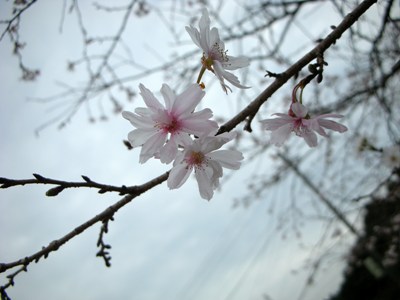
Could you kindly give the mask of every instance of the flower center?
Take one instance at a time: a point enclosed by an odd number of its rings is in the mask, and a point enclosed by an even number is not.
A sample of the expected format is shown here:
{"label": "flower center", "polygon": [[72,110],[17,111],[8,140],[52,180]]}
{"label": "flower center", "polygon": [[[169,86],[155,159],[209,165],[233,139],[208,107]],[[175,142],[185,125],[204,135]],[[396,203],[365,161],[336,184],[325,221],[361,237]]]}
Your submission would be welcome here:
{"label": "flower center", "polygon": [[201,152],[197,152],[193,151],[189,154],[191,155],[186,159],[186,162],[190,165],[197,167],[199,167],[203,164],[205,160],[205,155]]}
{"label": "flower center", "polygon": [[164,130],[168,131],[168,132],[172,133],[178,130],[180,126],[179,127],[179,122],[175,119],[174,118],[171,122],[171,123],[165,125]]}
{"label": "flower center", "polygon": [[214,43],[209,54],[209,57],[213,59],[217,60],[221,62],[228,62],[229,60],[227,56],[227,50],[224,50],[217,42],[215,43]]}
{"label": "flower center", "polygon": [[170,116],[170,118],[169,122],[163,123],[159,123],[155,126],[161,129],[164,133],[171,133],[171,134],[175,133],[181,129],[181,124],[179,120],[174,116]]}
{"label": "flower center", "polygon": [[212,47],[208,53],[203,53],[202,59],[202,63],[205,68],[212,71],[212,67],[214,60],[218,61],[222,63],[226,63],[230,60],[227,56],[227,50],[225,50],[220,46],[218,42],[215,42]]}
{"label": "flower center", "polygon": [[293,127],[292,131],[293,130],[297,136],[303,136],[303,134],[309,132],[310,130],[307,126],[303,124],[302,119],[303,118],[299,118],[293,122]]}

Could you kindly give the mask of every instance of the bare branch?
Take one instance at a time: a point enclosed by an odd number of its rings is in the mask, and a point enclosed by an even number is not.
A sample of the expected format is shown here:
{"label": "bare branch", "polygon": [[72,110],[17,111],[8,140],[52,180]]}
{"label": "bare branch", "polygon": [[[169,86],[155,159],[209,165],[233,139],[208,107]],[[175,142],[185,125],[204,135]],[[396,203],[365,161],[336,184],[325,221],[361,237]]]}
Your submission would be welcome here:
{"label": "bare branch", "polygon": [[1,33],[0,38],[0,42],[7,33],[8,32],[12,31],[12,27],[14,22],[19,20],[23,13],[33,5],[37,0],[33,0],[28,3],[22,8],[20,8],[16,9],[16,13],[11,19],[7,20],[2,20],[1,19],[0,24],[7,24],[7,25],[3,32]]}
{"label": "bare branch", "polygon": [[6,178],[0,178],[0,188],[4,188],[3,189],[17,186],[21,186],[33,184],[55,185],[56,187],[52,188],[46,192],[46,196],[56,196],[65,189],[72,188],[80,188],[85,187],[98,189],[98,193],[102,194],[109,192],[116,192],[120,195],[124,195],[134,193],[136,193],[137,186],[126,187],[128,186],[123,185],[119,187],[105,184],[101,184],[91,180],[88,176],[82,175],[84,181],[80,182],[71,182],[53,179],[44,177],[38,174],[33,174],[34,179],[26,179],[18,180]]}
{"label": "bare branch", "polygon": [[167,180],[169,172],[167,172],[151,180],[144,184],[135,187],[135,191],[127,195],[116,203],[110,206],[102,212],[76,228],[61,238],[53,241],[39,251],[31,255],[13,262],[7,263],[0,263],[0,273],[17,266],[27,266],[33,262],[38,262],[42,258],[47,258],[50,253],[57,250],[71,239],[77,236],[90,227],[98,222],[103,222],[104,220],[108,220],[121,208],[143,193]]}

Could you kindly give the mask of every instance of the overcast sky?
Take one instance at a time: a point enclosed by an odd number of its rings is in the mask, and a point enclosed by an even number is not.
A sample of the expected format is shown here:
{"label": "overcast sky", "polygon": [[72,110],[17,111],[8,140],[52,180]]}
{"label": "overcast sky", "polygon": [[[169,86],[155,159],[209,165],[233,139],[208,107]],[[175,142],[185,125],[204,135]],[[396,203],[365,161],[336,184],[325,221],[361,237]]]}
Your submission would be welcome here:
{"label": "overcast sky", "polygon": [[[104,241],[111,244],[112,268],[106,268],[102,260],[95,257],[100,223],[94,226],[39,263],[30,265],[27,273],[17,276],[15,287],[6,290],[12,299],[175,299],[263,299],[264,294],[274,300],[297,299],[302,292],[310,269],[305,268],[312,257],[319,254],[313,251],[313,246],[326,229],[312,223],[304,224],[302,241],[290,235],[285,239],[277,229],[279,221],[268,213],[270,201],[259,201],[246,208],[232,208],[234,198],[245,194],[244,187],[246,178],[238,171],[209,202],[200,198],[195,180],[191,178],[179,190],[169,191],[164,183],[136,199],[116,214]],[[78,82],[85,79],[80,73],[66,73],[66,61],[81,54],[81,38],[74,16],[66,16],[61,35],[59,29],[63,1],[40,0],[23,17],[21,24],[21,39],[27,43],[24,53],[25,64],[41,69],[41,76],[33,83],[21,82],[16,58],[6,36],[0,44],[1,69],[0,74],[0,177],[19,178],[32,178],[32,173],[63,180],[80,181],[83,174],[98,182],[119,185],[142,184],[169,169],[153,159],[144,165],[138,165],[139,148],[128,152],[122,141],[133,127],[121,117],[109,115],[109,121],[90,124],[83,108],[62,131],[50,125],[36,137],[35,130],[53,115],[53,105],[39,104],[28,99],[48,96],[60,91],[55,82]],[[9,262],[34,253],[53,240],[57,239],[119,200],[119,196],[110,194],[100,195],[90,190],[67,190],[52,199],[45,196],[47,188],[42,186],[26,186],[0,191],[0,262]],[[135,49],[135,55],[145,62],[154,60],[146,45],[159,50],[170,45],[162,26],[151,26],[161,21],[153,14],[141,20],[133,19],[127,36],[132,36],[130,47]],[[331,294],[339,285],[343,264],[338,256],[329,270],[322,270],[315,285],[308,290],[305,299],[318,300]],[[87,13],[85,17],[90,28],[100,31],[120,22],[112,13],[107,19],[98,19]],[[242,167],[241,172],[246,175],[258,168],[269,167],[268,160],[260,160]],[[150,90],[159,91],[163,79],[156,76],[143,82]],[[270,195],[278,203],[288,197],[287,187],[280,187]],[[9,4],[0,3],[1,18],[5,17]],[[134,104],[125,104],[124,109],[130,110],[142,103],[139,97]],[[3,275],[0,282],[4,284],[5,280]]]}

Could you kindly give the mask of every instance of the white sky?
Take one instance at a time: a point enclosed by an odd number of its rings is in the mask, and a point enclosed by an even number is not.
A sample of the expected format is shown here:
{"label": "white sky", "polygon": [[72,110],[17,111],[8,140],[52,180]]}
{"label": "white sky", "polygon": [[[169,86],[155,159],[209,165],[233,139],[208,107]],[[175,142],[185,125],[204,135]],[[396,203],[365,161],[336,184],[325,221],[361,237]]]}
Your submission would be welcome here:
{"label": "white sky", "polygon": [[[17,276],[15,287],[7,290],[12,299],[167,299],[261,299],[263,294],[269,295],[273,300],[294,299],[300,295],[306,281],[304,267],[313,255],[312,247],[325,230],[311,222],[303,227],[303,241],[290,236],[284,240],[277,231],[278,221],[267,213],[270,204],[269,200],[257,202],[246,209],[232,209],[232,198],[244,194],[244,177],[238,172],[210,202],[200,199],[193,177],[179,190],[169,191],[164,183],[138,198],[115,215],[115,221],[110,223],[105,241],[111,245],[112,267],[106,268],[102,260],[95,257],[100,223],[88,230],[39,263],[29,265],[28,273]],[[80,56],[81,38],[73,16],[67,15],[61,36],[58,31],[60,21],[62,1],[39,0],[24,17],[21,26],[21,40],[28,42],[23,56],[27,65],[40,68],[42,75],[33,83],[21,82],[16,58],[11,55],[12,49],[6,38],[0,44],[1,69],[0,76],[0,177],[31,178],[32,173],[63,180],[78,181],[83,174],[98,182],[119,185],[141,184],[166,171],[168,167],[153,160],[144,165],[138,165],[139,148],[128,152],[122,142],[133,127],[121,117],[110,117],[109,121],[89,124],[84,109],[77,114],[72,123],[62,130],[52,126],[42,131],[40,137],[35,137],[34,130],[52,115],[47,106],[27,101],[28,98],[48,96],[59,91],[55,82],[78,82],[84,79],[79,72],[72,74],[65,72],[66,61]],[[0,191],[0,262],[9,262],[37,251],[43,246],[65,234],[119,199],[117,195],[100,195],[90,190],[65,190],[56,198],[47,198],[44,194],[48,188],[41,186],[26,186]],[[168,38],[160,26],[152,26],[160,20],[151,15],[141,20],[132,19],[132,26],[124,37],[140,61],[153,61],[154,57],[146,52],[146,44],[158,50],[168,47]],[[340,280],[341,265],[338,257],[330,269],[324,271],[305,299],[311,300],[326,297],[336,289]],[[110,15],[108,20],[95,18],[89,13],[84,17],[91,29],[102,32],[120,20]],[[151,90],[158,91],[162,84],[161,77],[156,76],[142,82]],[[289,195],[282,187],[267,197],[284,199]],[[243,166],[241,172],[246,175],[261,165]],[[125,109],[133,110],[134,104],[143,105],[138,97],[135,103],[126,105]],[[220,91],[216,91],[223,100],[227,99]],[[8,4],[0,3],[0,12]],[[269,163],[265,159],[261,166],[267,167]],[[293,270],[301,271],[296,275],[291,274]],[[249,91],[248,98],[256,92]],[[2,275],[0,284],[6,281]]]}

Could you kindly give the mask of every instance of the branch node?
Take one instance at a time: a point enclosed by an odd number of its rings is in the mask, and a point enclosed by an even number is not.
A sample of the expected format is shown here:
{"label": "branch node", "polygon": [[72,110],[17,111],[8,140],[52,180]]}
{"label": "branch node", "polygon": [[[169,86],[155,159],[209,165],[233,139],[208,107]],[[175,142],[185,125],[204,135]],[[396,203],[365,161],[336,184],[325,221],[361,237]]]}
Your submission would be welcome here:
{"label": "branch node", "polygon": [[282,77],[282,74],[281,73],[277,73],[271,72],[267,70],[266,71],[267,74],[264,75],[264,77],[268,77],[266,76],[273,78],[278,78]]}
{"label": "branch node", "polygon": [[103,224],[100,229],[99,237],[97,243],[97,247],[100,247],[100,249],[96,254],[97,257],[102,257],[106,266],[107,267],[111,267],[111,256],[107,249],[111,249],[111,245],[105,243],[103,239],[104,235],[104,234],[108,233],[108,222],[114,220],[112,213],[109,217],[105,218],[102,222]]}
{"label": "branch node", "polygon": [[34,173],[33,172],[33,176],[40,182],[42,182],[46,180],[46,178],[38,174]]}
{"label": "branch node", "polygon": [[92,183],[92,181],[88,176],[82,175],[81,176],[85,182],[86,181],[88,183]]}
{"label": "branch node", "polygon": [[64,187],[62,186],[58,186],[50,189],[46,192],[46,196],[51,197],[57,196],[58,194],[64,190]]}

